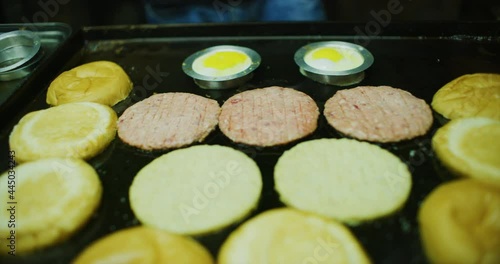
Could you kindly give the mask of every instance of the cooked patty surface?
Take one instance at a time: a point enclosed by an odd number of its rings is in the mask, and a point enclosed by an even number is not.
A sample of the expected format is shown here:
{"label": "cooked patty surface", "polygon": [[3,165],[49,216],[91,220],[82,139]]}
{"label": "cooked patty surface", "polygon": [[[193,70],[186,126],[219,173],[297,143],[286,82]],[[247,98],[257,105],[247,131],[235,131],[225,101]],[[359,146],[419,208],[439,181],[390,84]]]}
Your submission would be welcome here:
{"label": "cooked patty surface", "polygon": [[386,86],[360,86],[355,88],[338,91],[335,95],[326,102],[325,107],[324,114],[329,124],[338,131],[348,136],[363,140],[378,142],[395,142],[412,138],[423,135],[427,132],[432,124],[433,120],[432,112],[429,106],[424,100],[417,98],[408,92],[403,90]]}
{"label": "cooked patty surface", "polygon": [[319,115],[319,111],[317,106],[313,99],[306,94],[293,89],[274,86],[265,88],[250,90],[235,95],[231,97],[223,104],[219,120],[219,128],[230,139],[235,142],[264,147],[285,144],[296,140],[311,134],[317,127],[317,120]]}
{"label": "cooked patty surface", "polygon": [[220,108],[217,101],[193,94],[183,93],[161,93],[152,96],[129,107],[118,120],[118,137],[128,144],[146,150],[156,150],[177,148],[191,144],[195,142],[201,142],[217,125]]}

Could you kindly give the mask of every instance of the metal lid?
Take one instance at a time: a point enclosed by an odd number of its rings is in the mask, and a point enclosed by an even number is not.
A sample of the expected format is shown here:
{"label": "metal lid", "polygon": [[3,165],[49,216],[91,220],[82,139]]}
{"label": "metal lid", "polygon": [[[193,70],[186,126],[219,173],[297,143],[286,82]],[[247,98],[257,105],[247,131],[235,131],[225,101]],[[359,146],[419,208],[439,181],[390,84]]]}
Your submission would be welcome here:
{"label": "metal lid", "polygon": [[13,31],[1,34],[0,35],[0,72],[5,72],[13,70],[23,65],[35,57],[35,56],[39,51],[41,47],[41,42],[39,37],[34,33],[30,31],[24,30],[20,30],[18,31]]}

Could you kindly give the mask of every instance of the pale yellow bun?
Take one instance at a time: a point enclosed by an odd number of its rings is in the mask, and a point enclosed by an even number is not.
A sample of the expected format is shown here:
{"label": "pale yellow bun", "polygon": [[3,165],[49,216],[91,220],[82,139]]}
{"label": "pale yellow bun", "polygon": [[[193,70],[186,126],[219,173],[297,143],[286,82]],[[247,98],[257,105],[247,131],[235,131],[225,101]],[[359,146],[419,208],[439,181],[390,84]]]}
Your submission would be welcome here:
{"label": "pale yellow bun", "polygon": [[261,194],[262,182],[260,171],[255,162],[244,153],[228,147],[213,145],[199,145],[170,152],[154,160],[138,172],[134,179],[129,191],[130,203],[135,216],[145,225],[180,234],[198,235],[214,232],[241,220],[251,212],[256,207]]}
{"label": "pale yellow bun", "polygon": [[496,184],[500,184],[500,120],[495,120],[486,118],[477,117],[473,118],[465,118],[453,120],[437,130],[432,139],[432,146],[437,156],[444,165],[450,170],[460,176],[480,179]]}
{"label": "pale yellow bun", "polygon": [[29,113],[22,118],[10,134],[9,143],[11,150],[16,151],[16,162],[22,162],[44,158],[53,157],[68,157],[88,159],[96,155],[104,150],[114,138],[116,134],[116,129],[117,115],[110,107],[96,103],[86,102],[76,102],[62,105]]}
{"label": "pale yellow bun", "polygon": [[432,105],[433,109],[448,119],[452,119],[468,117],[486,117],[500,120],[500,74],[494,74],[479,73],[463,75],[457,78],[448,83],[436,92],[433,98]]}
{"label": "pale yellow bun", "polygon": [[494,264],[500,263],[500,187],[472,179],[464,179],[443,184],[433,191],[424,201],[419,211],[418,218],[422,242],[427,256],[432,263],[446,263],[467,264],[471,263]]}
{"label": "pale yellow bun", "polygon": [[132,83],[130,79],[123,69],[116,63],[108,61],[96,61],[81,65],[70,70],[62,73],[57,77],[53,81],[50,85],[47,92],[46,102],[51,105],[59,105],[72,102],[93,102],[100,103],[105,105],[112,106],[126,98],[132,90]]}
{"label": "pale yellow bun", "polygon": [[[83,160],[75,159],[49,158],[18,165],[14,170],[15,178],[9,177],[14,173],[6,172],[0,176],[0,202],[3,206],[0,221],[5,224],[0,225],[0,236],[3,241],[10,236],[10,232],[14,229],[16,241],[15,246],[16,254],[25,254],[37,249],[44,248],[66,240],[85,224],[99,205],[102,191],[100,180],[95,170]],[[14,225],[10,229],[7,223],[11,219],[11,214],[4,206],[15,206]],[[11,249],[2,243],[0,253],[5,254]],[[9,193],[10,187],[15,184],[15,192]],[[15,202],[15,204],[8,204],[8,202]]]}
{"label": "pale yellow bun", "polygon": [[212,256],[201,244],[190,238],[174,234],[157,229],[142,226],[138,226],[118,231],[104,237],[93,243],[80,253],[72,263],[77,264],[151,264],[164,263],[187,264],[209,264],[214,263]]}
{"label": "pale yellow bun", "polygon": [[410,173],[406,165],[397,157],[388,151],[369,143],[348,139],[320,139],[300,143],[284,153],[279,159],[274,169],[275,187],[280,196],[280,200],[290,206],[302,210],[315,213],[350,224],[356,224],[392,214],[404,205],[410,193],[412,182]]}
{"label": "pale yellow bun", "polygon": [[233,232],[223,244],[218,256],[218,263],[222,264],[282,263],[292,264],[315,263],[348,263],[357,264],[370,263],[370,260],[357,240],[347,228],[338,222],[292,209],[273,209],[265,212],[249,220]]}

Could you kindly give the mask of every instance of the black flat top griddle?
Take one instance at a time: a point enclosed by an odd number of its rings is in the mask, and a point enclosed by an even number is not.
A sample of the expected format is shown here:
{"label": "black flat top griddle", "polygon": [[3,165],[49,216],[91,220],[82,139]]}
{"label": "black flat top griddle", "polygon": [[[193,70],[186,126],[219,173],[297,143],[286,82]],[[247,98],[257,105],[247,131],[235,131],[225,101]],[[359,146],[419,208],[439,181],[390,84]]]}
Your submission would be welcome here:
{"label": "black flat top griddle", "polygon": [[[362,44],[374,54],[375,62],[366,72],[366,78],[358,85],[388,85],[406,90],[430,103],[435,92],[446,83],[463,74],[482,72],[500,73],[500,23],[421,23],[417,24],[393,23],[375,35],[359,37],[357,28],[364,30],[366,24],[326,23],[299,23],[295,24],[265,24],[142,26],[102,27],[85,28],[73,36],[40,72],[33,74],[26,83],[30,91],[13,104],[15,112],[1,112],[4,122],[0,132],[1,171],[7,169],[8,136],[13,126],[27,112],[47,108],[45,101],[46,90],[51,81],[61,72],[84,63],[97,60],[112,60],[123,67],[134,83],[133,92],[127,100],[114,107],[119,116],[130,105],[154,93],[171,92],[188,92],[216,99],[221,104],[229,97],[244,90],[275,85],[290,87],[305,92],[315,100],[322,112],[325,101],[341,88],[317,83],[302,76],[293,59],[294,52],[305,44],[316,41],[339,40]],[[404,208],[393,216],[351,228],[371,258],[376,263],[425,263],[426,259],[421,247],[416,216],[421,201],[436,185],[451,178],[435,158],[430,145],[430,140],[435,130],[443,124],[443,119],[437,115],[430,133],[424,136],[404,142],[379,145],[395,154],[408,164],[413,176],[413,188],[409,199]],[[0,258],[0,263],[67,263],[89,243],[111,232],[139,224],[129,206],[128,189],[136,173],[153,159],[167,152],[144,152],[128,146],[116,138],[103,153],[89,161],[96,169],[102,180],[104,191],[100,208],[83,229],[67,241],[29,256]],[[262,64],[255,72],[252,80],[238,89],[218,91],[202,90],[182,72],[181,64],[187,56],[198,50],[220,44],[240,45],[254,49],[262,56]],[[241,150],[257,162],[261,170],[264,184],[261,202],[253,215],[268,209],[282,206],[273,187],[273,168],[280,155],[298,142],[273,148],[258,148],[233,143],[217,129],[202,143],[225,145]],[[198,238],[215,256],[221,244],[235,225],[216,234]],[[340,138],[339,134],[327,125],[325,118],[321,115],[318,129],[310,136],[297,142],[320,138]]]}

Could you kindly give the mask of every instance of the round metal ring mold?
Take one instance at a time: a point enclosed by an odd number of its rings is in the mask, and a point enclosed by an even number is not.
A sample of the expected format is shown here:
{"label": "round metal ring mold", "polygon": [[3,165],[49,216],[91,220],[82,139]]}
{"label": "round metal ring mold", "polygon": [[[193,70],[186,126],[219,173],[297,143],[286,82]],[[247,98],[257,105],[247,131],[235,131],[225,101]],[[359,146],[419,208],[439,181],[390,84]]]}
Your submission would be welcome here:
{"label": "round metal ring mold", "polygon": [[[373,55],[366,49],[362,46],[347,42],[339,41],[325,41],[321,42],[315,42],[304,46],[297,50],[294,56],[295,63],[300,67],[300,72],[305,76],[315,81],[325,84],[344,86],[355,84],[361,82],[365,76],[364,71],[372,65],[374,61]],[[309,52],[322,47],[329,47],[345,49],[353,51],[359,54],[363,58],[363,62],[358,66],[347,70],[331,71],[320,69],[307,64],[304,58],[308,52]]]}
{"label": "round metal ring mold", "polygon": [[[222,45],[218,46],[215,46],[198,51],[186,58],[182,65],[183,72],[193,78],[195,83],[201,88],[206,89],[216,90],[234,88],[240,86],[252,78],[252,72],[259,67],[261,60],[260,55],[255,51],[249,48],[231,45]],[[222,76],[211,76],[200,74],[193,69],[193,64],[196,59],[204,55],[216,51],[235,51],[244,53],[250,58],[251,64],[245,69],[232,75]]]}

